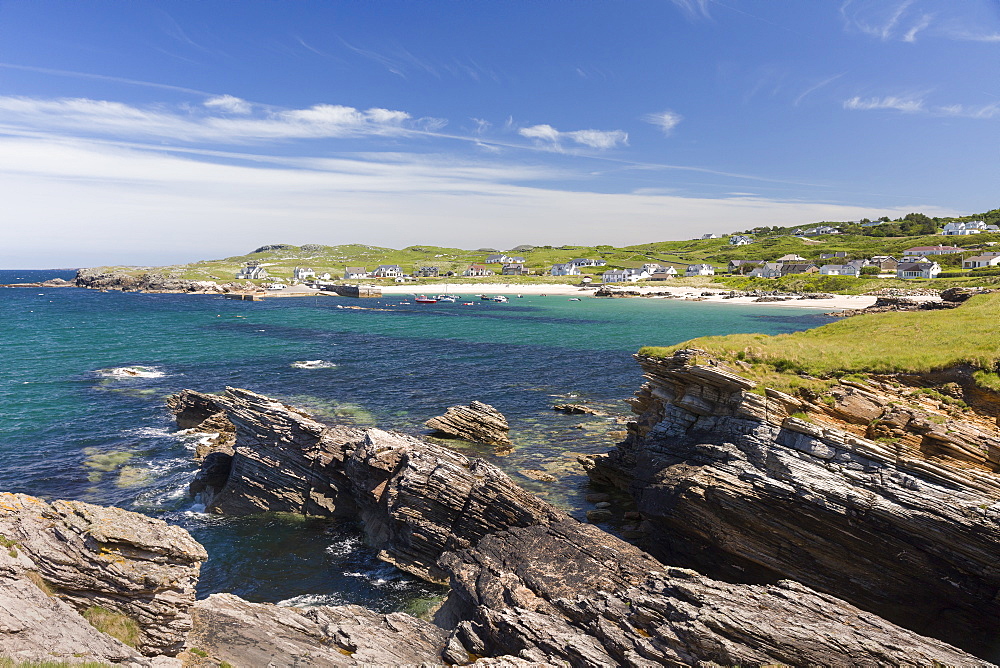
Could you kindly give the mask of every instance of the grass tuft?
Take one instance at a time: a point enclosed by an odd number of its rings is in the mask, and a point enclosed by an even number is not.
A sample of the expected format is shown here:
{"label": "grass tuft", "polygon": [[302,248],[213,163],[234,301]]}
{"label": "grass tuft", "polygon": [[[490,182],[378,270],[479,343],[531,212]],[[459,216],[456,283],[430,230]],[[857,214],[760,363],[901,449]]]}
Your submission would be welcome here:
{"label": "grass tuft", "polygon": [[136,647],[141,633],[138,623],[125,615],[111,611],[100,606],[92,606],[83,612],[83,617],[92,625],[100,631],[116,638],[128,646]]}

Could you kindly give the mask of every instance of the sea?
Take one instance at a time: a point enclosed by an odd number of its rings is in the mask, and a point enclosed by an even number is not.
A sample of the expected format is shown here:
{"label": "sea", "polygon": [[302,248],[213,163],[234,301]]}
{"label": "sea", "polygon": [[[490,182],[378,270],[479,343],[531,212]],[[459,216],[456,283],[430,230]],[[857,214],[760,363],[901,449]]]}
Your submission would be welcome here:
{"label": "sea", "polygon": [[[457,303],[417,304],[407,296],[378,299],[289,298],[247,303],[211,295],[151,294],[94,291],[74,288],[0,288],[0,490],[122,507],[185,527],[211,555],[202,568],[198,597],[226,590],[249,600],[301,605],[355,603],[380,611],[422,612],[445,593],[378,560],[354,523],[272,513],[242,518],[208,514],[187,492],[197,467],[192,457],[197,435],[179,433],[164,400],[184,388],[217,393],[230,386],[252,389],[309,411],[317,420],[428,435],[423,423],[453,405],[479,400],[497,407],[509,420],[514,449],[497,455],[491,447],[452,441],[447,445],[497,464],[520,484],[583,520],[592,488],[577,461],[578,455],[605,452],[623,437],[629,411],[625,401],[644,381],[633,355],[643,345],[670,345],[703,335],[753,332],[776,334],[816,327],[832,320],[815,309],[651,299],[570,299],[564,296],[511,296],[508,304],[472,300],[466,285]],[[73,270],[0,271],[0,284],[73,277]],[[569,415],[551,409],[560,403],[584,403],[602,412],[601,416]]]}

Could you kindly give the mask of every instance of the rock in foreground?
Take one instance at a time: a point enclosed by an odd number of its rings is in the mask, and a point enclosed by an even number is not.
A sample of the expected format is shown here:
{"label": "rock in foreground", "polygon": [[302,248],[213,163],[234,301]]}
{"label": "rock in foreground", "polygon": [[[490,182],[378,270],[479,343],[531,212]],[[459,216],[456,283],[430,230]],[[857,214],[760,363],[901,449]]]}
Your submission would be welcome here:
{"label": "rock in foreground", "polygon": [[474,549],[444,555],[442,565],[452,572],[452,592],[437,618],[455,629],[455,636],[472,654],[513,654],[532,661],[565,661],[575,666],[726,665],[760,666],[777,664],[834,666],[963,665],[984,664],[956,648],[909,632],[835,598],[788,581],[766,586],[735,585],[712,580],[690,570],[664,566],[644,552],[592,526],[571,521],[517,529],[488,536]]}
{"label": "rock in foreground", "polygon": [[467,406],[450,406],[444,415],[429,420],[424,424],[435,431],[436,435],[492,445],[510,445],[508,423],[503,414],[492,406],[478,401],[473,401]]}
{"label": "rock in foreground", "polygon": [[[0,607],[19,619],[16,625],[0,624],[0,632],[13,633],[12,639],[31,636],[43,647],[49,642],[56,653],[81,640],[76,652],[85,650],[101,660],[116,661],[136,653],[120,643],[102,646],[78,636],[82,621],[78,614],[97,606],[130,619],[135,626],[134,646],[145,655],[176,654],[182,648],[191,625],[191,609],[201,562],[208,557],[204,549],[183,529],[132,512],[73,501],[55,501],[50,504],[28,495],[1,493],[0,498],[0,529],[6,557],[0,572],[11,586],[2,588],[7,599]],[[10,602],[17,591],[34,595],[20,604]],[[52,598],[47,602],[36,595],[41,590]],[[20,624],[31,633],[15,631]],[[3,646],[7,652],[10,647],[4,639]],[[71,608],[73,616],[62,614]]]}

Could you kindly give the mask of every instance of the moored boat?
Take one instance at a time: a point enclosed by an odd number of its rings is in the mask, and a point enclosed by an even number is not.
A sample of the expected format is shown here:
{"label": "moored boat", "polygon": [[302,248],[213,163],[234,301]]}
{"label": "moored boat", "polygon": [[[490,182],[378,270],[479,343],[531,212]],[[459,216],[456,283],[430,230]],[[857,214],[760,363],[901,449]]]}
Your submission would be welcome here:
{"label": "moored boat", "polygon": [[424,304],[435,303],[439,300],[425,295],[421,295],[414,298],[414,302]]}

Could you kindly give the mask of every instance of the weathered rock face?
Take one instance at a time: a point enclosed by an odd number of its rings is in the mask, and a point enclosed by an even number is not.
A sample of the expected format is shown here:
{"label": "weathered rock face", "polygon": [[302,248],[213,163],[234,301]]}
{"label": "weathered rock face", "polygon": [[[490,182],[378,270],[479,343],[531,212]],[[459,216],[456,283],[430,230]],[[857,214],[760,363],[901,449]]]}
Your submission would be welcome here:
{"label": "weathered rock face", "polygon": [[664,566],[644,552],[592,526],[570,521],[494,533],[472,549],[444,555],[442,565],[452,572],[452,592],[437,616],[438,621],[455,629],[454,636],[471,654],[509,654],[533,661],[566,661],[575,666],[724,665],[851,665],[882,666],[978,663],[970,656],[941,642],[917,636],[835,598],[787,581],[767,586],[734,585],[712,580],[689,570]]}
{"label": "weathered rock face", "polygon": [[[591,526],[584,525],[526,493],[491,465],[403,435],[325,426],[294,409],[246,390],[229,389],[219,401],[238,432],[230,476],[212,498],[221,508],[324,513],[360,517],[371,542],[382,547],[381,557],[429,580],[450,581],[453,591],[434,619],[446,636],[413,620],[333,608],[305,612],[258,607],[225,595],[199,604],[192,643],[220,658],[252,664],[263,656],[290,656],[288,665],[308,665],[309,643],[359,653],[342,659],[317,653],[319,665],[340,665],[337,661],[380,662],[440,660],[459,665],[487,655],[486,664],[566,662],[575,666],[690,664],[710,661],[756,665],[773,662],[886,665],[932,662],[970,664],[977,660],[942,643],[925,639],[857,610],[839,600],[788,583],[770,587],[722,584],[682,569],[668,569],[651,556]],[[404,645],[388,656],[378,640]],[[252,621],[258,630],[243,632],[237,625]]]}
{"label": "weathered rock face", "polygon": [[[208,456],[192,487],[212,513],[243,514],[267,511],[282,511],[310,515],[361,519],[370,542],[382,548],[382,559],[428,580],[442,582],[447,577],[435,564],[445,550],[469,547],[489,533],[511,527],[545,523],[565,515],[521,488],[493,465],[402,434],[321,424],[302,412],[247,390],[228,388],[225,396],[216,398],[236,430],[236,443],[231,458],[219,453]],[[197,393],[186,394],[193,402]]]}
{"label": "weathered rock face", "polygon": [[[0,566],[2,576],[14,581],[19,591],[41,591],[36,585],[25,585],[28,571],[40,582],[44,581],[54,597],[48,606],[35,595],[23,604],[33,611],[22,620],[40,634],[49,634],[60,647],[70,646],[77,631],[63,630],[59,608],[68,606],[80,613],[96,605],[134,620],[139,625],[138,649],[146,655],[175,654],[181,649],[191,625],[191,609],[201,562],[208,557],[205,551],[185,530],[145,516],[115,508],[106,508],[75,501],[55,501],[50,504],[30,496],[0,492],[0,534],[8,545],[8,564]],[[93,644],[92,651],[103,660],[120,660],[113,657],[131,655],[113,643],[105,648]],[[69,622],[74,627],[81,626],[75,621]]]}
{"label": "weathered rock face", "polygon": [[276,666],[439,665],[449,637],[448,632],[432,624],[402,613],[379,614],[358,606],[318,606],[302,609],[245,601],[231,594],[215,594],[196,604],[194,611],[195,628],[190,637],[190,646],[207,653],[214,658],[238,666]]}
{"label": "weathered rock face", "polygon": [[216,292],[220,293],[247,290],[257,290],[259,287],[250,282],[235,282],[220,284],[214,281],[199,281],[177,278],[151,272],[135,275],[124,273],[103,271],[99,269],[80,269],[73,282],[75,286],[93,289],[153,292]]}
{"label": "weathered rock face", "polygon": [[509,445],[510,441],[508,436],[509,426],[505,416],[492,406],[478,401],[473,401],[467,406],[450,406],[444,415],[428,420],[424,425],[436,431],[436,435],[492,445]]}
{"label": "weathered rock face", "polygon": [[[630,437],[608,456],[592,461],[591,477],[630,490],[653,536],[647,547],[666,562],[689,565],[707,573],[745,581],[774,581],[788,577],[846,600],[908,627],[981,652],[1000,625],[1000,482],[997,473],[1000,444],[994,416],[980,416],[918,389],[891,382],[868,384],[845,382],[823,397],[794,397],[768,389],[765,396],[752,392],[754,383],[692,351],[684,350],[671,359],[640,359],[649,381],[632,401],[639,420],[630,426]],[[808,421],[790,415],[804,411]]]}

